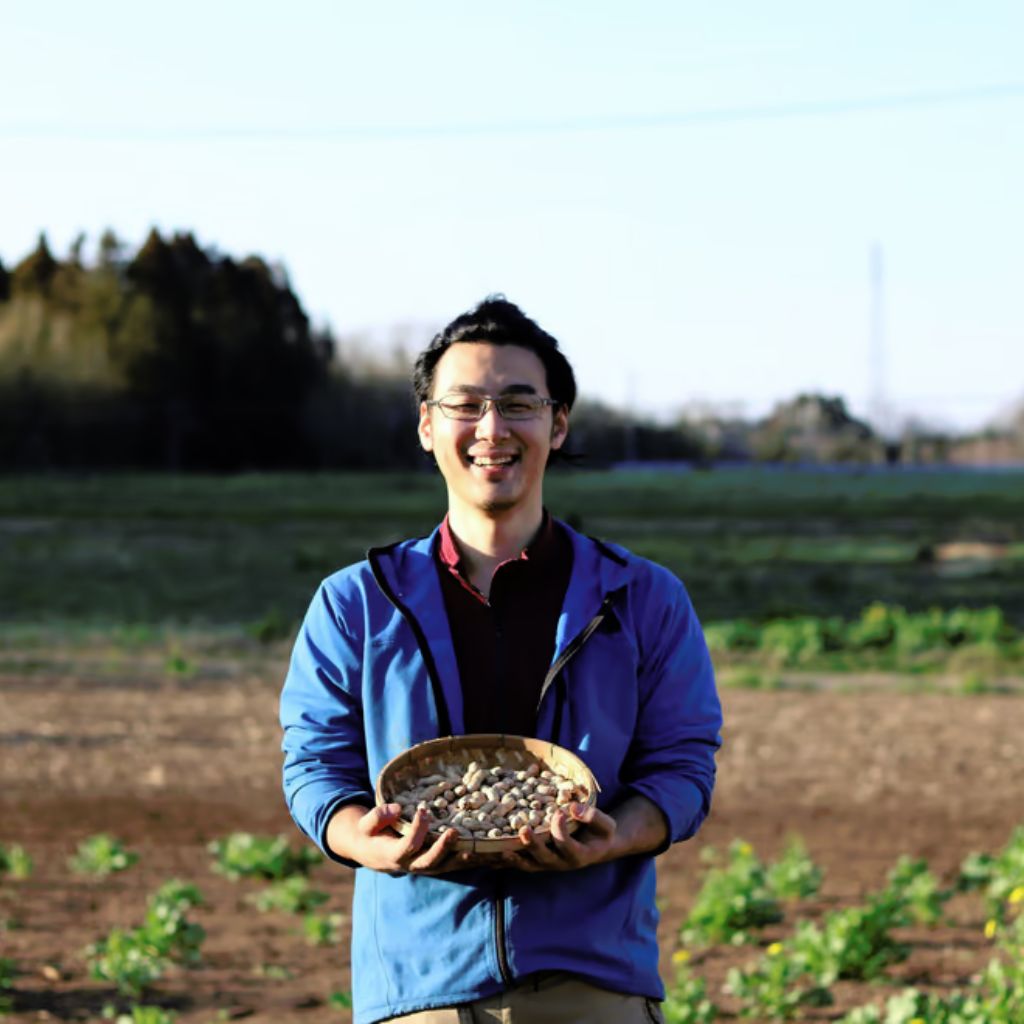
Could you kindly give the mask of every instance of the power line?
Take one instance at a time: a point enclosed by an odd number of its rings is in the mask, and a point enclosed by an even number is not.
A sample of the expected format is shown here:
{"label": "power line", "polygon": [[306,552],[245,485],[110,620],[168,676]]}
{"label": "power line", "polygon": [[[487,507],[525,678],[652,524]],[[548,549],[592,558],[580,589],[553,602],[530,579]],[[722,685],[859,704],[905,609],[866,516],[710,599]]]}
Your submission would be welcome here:
{"label": "power line", "polygon": [[485,136],[502,136],[622,131],[835,116],[942,107],[1024,97],[1024,82],[1008,83],[872,97],[697,110],[639,115],[610,115],[565,118],[555,121],[488,122],[448,125],[380,125],[301,127],[284,126],[254,127],[224,126],[150,129],[136,126],[33,124],[0,125],[0,139],[75,139],[102,142],[216,142],[305,141],[343,142],[388,141]]}

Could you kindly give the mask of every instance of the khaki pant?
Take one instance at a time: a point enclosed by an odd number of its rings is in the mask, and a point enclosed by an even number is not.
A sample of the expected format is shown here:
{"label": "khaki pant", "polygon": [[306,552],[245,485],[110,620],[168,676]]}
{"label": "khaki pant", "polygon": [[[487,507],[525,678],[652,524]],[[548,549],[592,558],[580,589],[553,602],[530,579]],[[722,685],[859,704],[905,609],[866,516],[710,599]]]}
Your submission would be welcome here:
{"label": "khaki pant", "polygon": [[663,1018],[656,1001],[639,996],[621,994],[595,987],[564,973],[554,972],[500,994],[455,1007],[429,1010],[392,1018],[393,1024],[663,1024]]}

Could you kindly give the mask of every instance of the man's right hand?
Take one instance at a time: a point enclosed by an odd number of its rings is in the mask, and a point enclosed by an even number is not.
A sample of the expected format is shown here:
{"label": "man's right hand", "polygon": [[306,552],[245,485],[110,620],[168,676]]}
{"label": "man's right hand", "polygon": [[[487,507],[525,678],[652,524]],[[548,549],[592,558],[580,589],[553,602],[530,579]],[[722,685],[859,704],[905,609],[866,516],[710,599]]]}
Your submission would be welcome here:
{"label": "man's right hand", "polygon": [[466,853],[456,853],[453,847],[459,835],[452,829],[435,839],[428,834],[429,818],[421,811],[417,811],[410,831],[402,836],[394,827],[402,810],[399,804],[378,805],[373,808],[352,804],[342,808],[332,816],[327,828],[326,839],[331,850],[339,856],[355,861],[365,867],[391,874],[439,874],[478,866],[480,859]]}

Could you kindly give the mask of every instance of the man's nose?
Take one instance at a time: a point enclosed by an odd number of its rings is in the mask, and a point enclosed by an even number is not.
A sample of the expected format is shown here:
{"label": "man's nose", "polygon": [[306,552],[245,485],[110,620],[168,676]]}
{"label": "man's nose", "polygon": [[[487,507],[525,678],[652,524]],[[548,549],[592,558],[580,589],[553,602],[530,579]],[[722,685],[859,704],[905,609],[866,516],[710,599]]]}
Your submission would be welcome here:
{"label": "man's nose", "polygon": [[500,413],[496,403],[491,402],[485,413],[477,423],[476,433],[478,437],[490,438],[495,437],[505,437],[509,435],[510,431],[507,423]]}

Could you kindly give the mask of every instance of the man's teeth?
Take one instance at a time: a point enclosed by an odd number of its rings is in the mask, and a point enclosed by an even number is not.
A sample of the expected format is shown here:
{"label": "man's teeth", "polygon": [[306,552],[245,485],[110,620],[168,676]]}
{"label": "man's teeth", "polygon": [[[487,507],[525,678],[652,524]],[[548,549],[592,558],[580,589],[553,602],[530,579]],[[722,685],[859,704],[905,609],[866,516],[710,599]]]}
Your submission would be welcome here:
{"label": "man's teeth", "polygon": [[510,464],[514,459],[514,455],[504,455],[502,456],[474,456],[473,459],[474,464],[482,466],[497,466]]}

